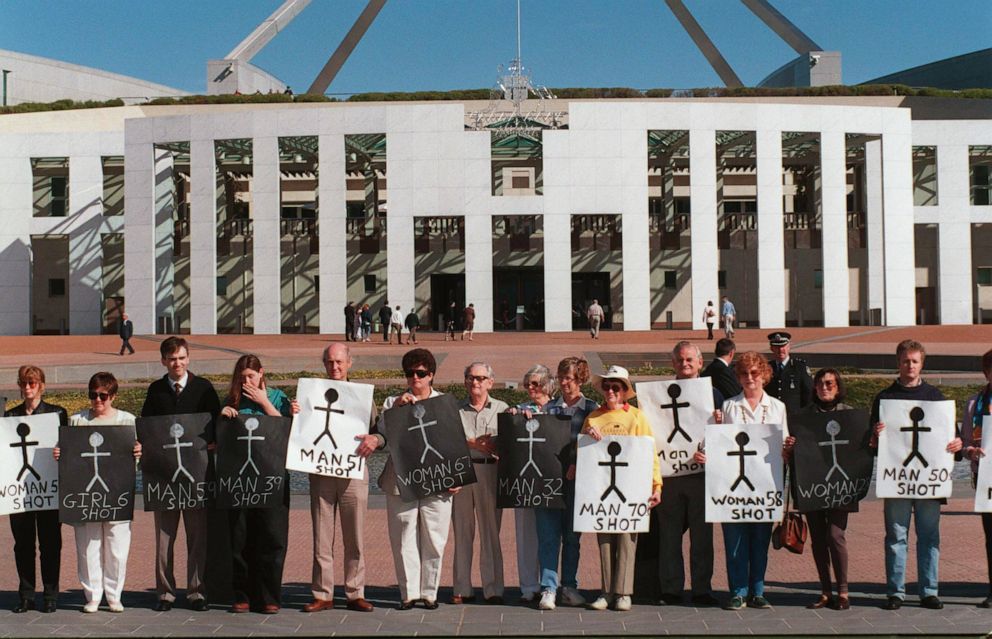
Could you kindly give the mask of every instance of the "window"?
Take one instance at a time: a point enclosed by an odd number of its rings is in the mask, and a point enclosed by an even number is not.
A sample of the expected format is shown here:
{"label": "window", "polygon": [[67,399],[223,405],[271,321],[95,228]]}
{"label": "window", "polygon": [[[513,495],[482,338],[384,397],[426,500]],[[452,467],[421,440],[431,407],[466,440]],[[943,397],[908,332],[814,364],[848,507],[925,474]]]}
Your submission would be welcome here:
{"label": "window", "polygon": [[365,219],[365,206],[363,201],[348,201],[346,205],[347,209],[347,217],[350,219]]}
{"label": "window", "polygon": [[823,271],[818,269],[813,271],[814,281],[814,289],[819,290],[823,288]]}
{"label": "window", "polygon": [[364,287],[365,293],[375,293],[377,290],[377,284],[376,275],[364,275]]}
{"label": "window", "polygon": [[53,176],[50,180],[51,202],[51,216],[56,217],[64,217],[67,212],[67,178],[63,176]]}
{"label": "window", "polygon": [[912,150],[913,162],[913,172],[914,206],[932,206],[937,205],[937,159],[935,146],[914,146]]}
{"label": "window", "polygon": [[226,296],[227,294],[228,283],[227,276],[220,275],[216,279],[216,292],[218,296]]}
{"label": "window", "polygon": [[676,271],[670,270],[666,270],[664,273],[664,288],[669,289],[675,289],[677,285],[677,275]]}
{"label": "window", "polygon": [[48,280],[48,291],[49,297],[61,297],[65,296],[65,279],[61,278],[52,278]]}
{"label": "window", "polygon": [[992,267],[978,267],[977,272],[977,284],[980,286],[992,286]]}
{"label": "window", "polygon": [[725,270],[718,270],[718,288],[723,289],[727,288],[727,279]]}

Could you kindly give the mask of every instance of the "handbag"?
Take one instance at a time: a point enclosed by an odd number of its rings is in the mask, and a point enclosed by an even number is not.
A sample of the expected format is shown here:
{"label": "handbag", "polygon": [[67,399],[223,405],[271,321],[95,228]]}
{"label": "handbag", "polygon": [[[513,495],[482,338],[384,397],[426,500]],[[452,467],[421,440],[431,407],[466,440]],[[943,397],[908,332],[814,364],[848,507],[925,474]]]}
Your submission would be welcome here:
{"label": "handbag", "polygon": [[775,549],[785,549],[795,554],[802,554],[808,534],[807,525],[799,511],[790,510],[790,497],[791,493],[787,480],[785,494],[785,509],[783,521],[776,524],[772,532],[772,544]]}

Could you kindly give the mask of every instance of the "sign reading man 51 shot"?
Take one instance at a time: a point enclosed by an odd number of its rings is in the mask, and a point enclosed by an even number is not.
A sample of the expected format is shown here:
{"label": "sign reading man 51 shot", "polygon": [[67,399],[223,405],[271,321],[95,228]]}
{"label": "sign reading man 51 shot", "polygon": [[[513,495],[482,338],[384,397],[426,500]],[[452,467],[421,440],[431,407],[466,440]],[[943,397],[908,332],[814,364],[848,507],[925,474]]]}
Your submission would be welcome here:
{"label": "sign reading man 51 shot", "polygon": [[58,441],[59,417],[55,412],[22,417],[12,417],[0,418],[0,514],[5,514],[58,509],[58,468],[51,451]]}
{"label": "sign reading man 51 shot", "polygon": [[980,445],[986,453],[979,463],[975,499],[975,512],[992,512],[992,416],[983,416],[982,431],[980,441],[974,440],[972,445]]}
{"label": "sign reading man 51 shot", "polygon": [[333,380],[305,378],[299,380],[296,397],[301,411],[294,416],[287,449],[286,468],[307,473],[355,479],[363,479],[365,470],[365,460],[355,452],[359,444],[356,437],[368,434],[373,398],[373,386]]}
{"label": "sign reading man 51 shot", "polygon": [[706,492],[706,522],[776,522],[783,518],[783,462],[782,458],[783,428],[777,424],[714,424],[706,427],[705,440],[706,468],[705,472]]}
{"label": "sign reading man 51 shot", "polygon": [[59,509],[61,523],[85,523],[109,521],[127,521],[133,518],[134,494],[136,470],[133,451],[136,439],[134,425],[120,426],[76,426],[59,429]]}
{"label": "sign reading man 51 shot", "polygon": [[955,406],[953,401],[880,400],[879,420],[886,425],[879,438],[876,483],[876,495],[880,498],[950,498],[952,489],[951,474],[954,462],[953,455],[945,449],[954,437]]}
{"label": "sign reading man 51 shot", "polygon": [[575,532],[622,533],[648,532],[650,521],[648,501],[651,495],[655,445],[653,436],[605,436],[598,442],[588,435],[580,435],[578,440],[577,469],[576,493],[573,525]]}
{"label": "sign reading man 51 shot", "polygon": [[289,418],[261,415],[239,415],[236,419],[218,418],[216,460],[216,506],[223,509],[275,507],[282,502],[285,492],[285,464],[289,427]]}
{"label": "sign reading man 51 shot", "polygon": [[206,478],[208,461],[206,429],[212,419],[209,413],[197,413],[180,415],[139,417],[136,422],[138,438],[142,443],[141,467],[144,492],[144,510],[149,511],[165,511],[204,508],[209,494]]}
{"label": "sign reading man 51 shot", "polygon": [[498,436],[496,440],[499,452],[498,473],[497,508],[526,508],[541,507],[555,509],[565,509],[563,487],[563,462],[567,464],[571,440],[570,421],[569,416],[545,415],[534,415],[529,420],[522,414],[500,413],[498,417]]}
{"label": "sign reading man 51 shot", "polygon": [[868,412],[862,410],[840,410],[821,413],[798,413],[789,417],[790,434],[797,438],[793,453],[795,463],[793,480],[796,488],[796,511],[805,512],[833,508],[850,508],[868,494],[874,463],[874,457],[868,447],[870,433]]}
{"label": "sign reading man 51 shot", "polygon": [[711,379],[705,378],[640,383],[636,384],[638,402],[652,426],[663,477],[687,475],[703,472],[703,466],[693,460],[693,456],[703,438],[706,424],[713,423],[714,402]]}

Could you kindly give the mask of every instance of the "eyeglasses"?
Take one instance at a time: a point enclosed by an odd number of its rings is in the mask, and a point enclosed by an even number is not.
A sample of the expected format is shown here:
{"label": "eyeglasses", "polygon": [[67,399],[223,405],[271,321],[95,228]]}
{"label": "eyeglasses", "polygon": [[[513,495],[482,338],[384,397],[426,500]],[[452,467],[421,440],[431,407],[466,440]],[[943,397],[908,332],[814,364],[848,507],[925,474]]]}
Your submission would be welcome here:
{"label": "eyeglasses", "polygon": [[743,376],[748,377],[752,377],[756,378],[761,377],[761,372],[758,368],[743,372]]}
{"label": "eyeglasses", "polygon": [[614,384],[604,383],[602,386],[602,391],[607,392],[620,393],[626,390],[626,387],[621,384]]}
{"label": "eyeglasses", "polygon": [[18,381],[18,386],[25,387],[40,386],[40,381],[34,380],[24,380],[22,381]]}
{"label": "eyeglasses", "polygon": [[419,379],[423,379],[431,374],[429,371],[422,369],[418,369],[414,370],[404,370],[404,376],[408,378],[416,376]]}
{"label": "eyeglasses", "polygon": [[540,388],[542,387],[542,383],[538,381],[530,381],[526,384],[528,388]]}
{"label": "eyeglasses", "polygon": [[99,399],[100,401],[105,402],[110,398],[110,394],[106,392],[100,392],[90,391],[88,394],[88,398],[91,400]]}
{"label": "eyeglasses", "polygon": [[571,382],[575,382],[576,378],[572,376],[561,376],[557,378],[559,382],[560,383]]}
{"label": "eyeglasses", "polygon": [[464,379],[468,382],[475,382],[482,383],[489,379],[489,376],[477,375],[467,375]]}

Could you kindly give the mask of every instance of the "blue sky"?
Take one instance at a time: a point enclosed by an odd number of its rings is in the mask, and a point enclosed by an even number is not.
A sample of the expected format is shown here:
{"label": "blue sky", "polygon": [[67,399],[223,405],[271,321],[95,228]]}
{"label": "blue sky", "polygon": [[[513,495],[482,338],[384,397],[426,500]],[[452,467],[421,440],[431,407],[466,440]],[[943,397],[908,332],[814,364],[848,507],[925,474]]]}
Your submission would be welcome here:
{"label": "blue sky", "polygon": [[[279,5],[281,0],[0,0],[0,48],[48,57],[130,75],[197,93],[205,91],[206,60],[223,57]],[[720,86],[720,82],[662,0],[523,0],[522,57],[535,82],[552,87],[624,86],[644,89]],[[515,56],[515,0],[389,0],[329,90],[333,93],[484,88],[494,85],[497,67]],[[824,49],[842,51],[844,83],[853,84],[908,67],[992,46],[992,0],[772,0],[773,4]],[[251,61],[301,91],[307,88],[364,6],[367,0],[316,0]],[[753,85],[796,55],[737,0],[685,0],[687,5],[747,86]]]}

